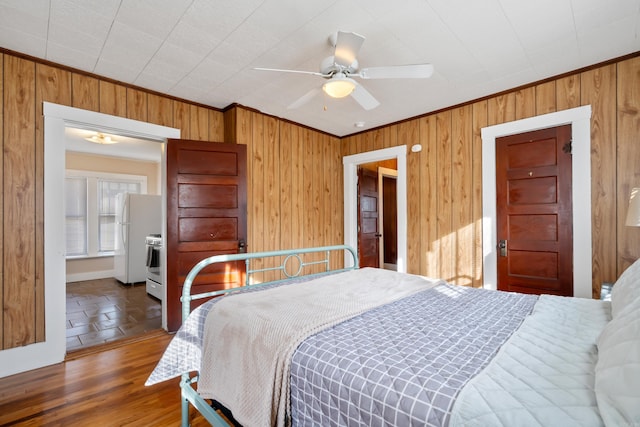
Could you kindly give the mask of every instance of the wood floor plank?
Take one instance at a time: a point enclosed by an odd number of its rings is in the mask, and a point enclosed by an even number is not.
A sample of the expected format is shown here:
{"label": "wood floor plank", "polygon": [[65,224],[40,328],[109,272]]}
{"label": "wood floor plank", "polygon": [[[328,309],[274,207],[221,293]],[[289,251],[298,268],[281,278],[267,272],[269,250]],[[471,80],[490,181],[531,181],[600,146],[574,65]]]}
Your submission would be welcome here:
{"label": "wood floor plank", "polygon": [[[180,394],[178,379],[172,380],[146,388],[144,383],[164,351],[171,337],[166,332],[115,347],[86,354],[63,363],[0,379],[0,425],[17,426],[58,426],[80,425],[125,426],[131,425],[176,426],[180,425]],[[191,409],[191,423],[192,427],[207,426],[207,420]]]}

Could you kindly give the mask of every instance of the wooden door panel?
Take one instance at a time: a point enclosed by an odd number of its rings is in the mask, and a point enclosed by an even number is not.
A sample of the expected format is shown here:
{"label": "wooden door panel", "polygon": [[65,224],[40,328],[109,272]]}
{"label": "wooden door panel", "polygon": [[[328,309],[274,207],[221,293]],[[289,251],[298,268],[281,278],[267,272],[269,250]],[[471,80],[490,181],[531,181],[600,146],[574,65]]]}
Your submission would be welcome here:
{"label": "wooden door panel", "polygon": [[364,214],[366,212],[368,213],[372,213],[377,214],[377,199],[378,198],[365,195],[362,195],[360,200],[361,202],[361,210]]}
{"label": "wooden door panel", "polygon": [[182,242],[206,242],[210,240],[215,240],[238,241],[238,222],[237,218],[191,218],[187,217],[179,219],[179,231]]}
{"label": "wooden door panel", "polygon": [[210,152],[206,150],[195,149],[185,150],[178,153],[178,172],[181,174],[197,174],[236,177],[238,173],[238,168],[237,155],[234,153],[226,153],[218,151]]}
{"label": "wooden door panel", "polygon": [[508,177],[509,180],[508,185],[507,202],[510,206],[523,205],[534,205],[553,204],[557,203],[557,181],[555,177],[547,177],[523,179],[511,179]]}
{"label": "wooden door panel", "polygon": [[197,208],[199,209],[212,207],[222,209],[233,209],[238,208],[239,200],[238,187],[234,185],[209,184],[191,183],[178,183],[178,196],[179,208]]}
{"label": "wooden door panel", "polygon": [[361,232],[366,234],[375,233],[378,231],[378,223],[377,218],[368,218],[366,217],[362,219],[361,228]]}
{"label": "wooden door panel", "polygon": [[571,296],[573,292],[572,238],[571,159],[570,149],[571,127],[567,125],[554,128],[541,130],[496,139],[496,185],[497,193],[498,241],[506,241],[506,249],[503,254],[498,249],[498,289],[530,293],[547,293]]}
{"label": "wooden door panel", "polygon": [[[205,267],[193,282],[193,286],[199,290],[204,286],[207,286],[207,290],[212,290],[225,289],[230,287],[234,287],[241,282],[243,275],[243,268],[244,262],[233,262],[219,265],[212,265]],[[189,252],[180,255],[178,261],[181,270],[188,272],[191,268],[201,260],[209,256],[209,252]],[[186,277],[186,274],[179,274],[178,277],[183,283]],[[227,253],[222,251],[216,254],[222,254]]]}
{"label": "wooden door panel", "polygon": [[[177,330],[181,323],[181,307],[180,298],[184,281],[189,271],[201,260],[212,255],[237,253],[240,245],[246,243],[247,227],[246,174],[246,146],[242,145],[182,140],[169,140],[167,147],[167,273],[166,281],[167,295],[167,324],[169,332]],[[245,264],[233,262],[220,266],[209,266],[200,273],[195,281],[192,293],[224,289],[241,285],[244,276]],[[205,301],[200,299],[194,306]]]}
{"label": "wooden door panel", "polygon": [[510,169],[515,169],[533,167],[539,168],[545,166],[554,166],[557,164],[556,143],[555,139],[538,139],[534,141],[521,143],[516,147],[509,147],[507,154],[507,167]]}
{"label": "wooden door panel", "polygon": [[520,279],[558,279],[558,257],[555,253],[543,251],[537,251],[515,250],[510,253],[509,266],[509,271],[511,275],[520,277]]}
{"label": "wooden door panel", "polygon": [[556,215],[540,214],[530,214],[528,215],[513,215],[509,217],[509,236],[515,241],[528,239],[534,233],[536,233],[536,240],[556,242],[558,237],[557,220]]}
{"label": "wooden door panel", "polygon": [[[366,254],[371,253],[377,252],[378,248],[376,241],[372,239],[368,239],[361,243],[361,251]],[[372,257],[365,257],[365,261],[367,263],[366,267],[378,267],[379,262],[375,262]]]}

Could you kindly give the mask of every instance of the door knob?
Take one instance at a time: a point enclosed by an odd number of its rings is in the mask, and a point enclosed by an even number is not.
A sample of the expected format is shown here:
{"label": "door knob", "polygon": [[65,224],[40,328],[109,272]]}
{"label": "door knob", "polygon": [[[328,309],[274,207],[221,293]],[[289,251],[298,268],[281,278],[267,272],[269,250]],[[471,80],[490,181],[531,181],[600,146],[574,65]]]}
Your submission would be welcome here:
{"label": "door knob", "polygon": [[507,255],[507,240],[500,240],[498,244],[498,248],[500,252],[500,256],[502,257],[506,257]]}

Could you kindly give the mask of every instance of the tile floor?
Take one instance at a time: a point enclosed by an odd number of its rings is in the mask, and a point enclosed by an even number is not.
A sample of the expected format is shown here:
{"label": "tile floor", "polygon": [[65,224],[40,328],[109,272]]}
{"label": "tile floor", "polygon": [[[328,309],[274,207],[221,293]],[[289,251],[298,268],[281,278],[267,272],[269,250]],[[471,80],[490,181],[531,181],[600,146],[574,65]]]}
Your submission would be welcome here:
{"label": "tile floor", "polygon": [[66,299],[67,305],[66,311],[67,323],[66,335],[67,339],[67,351],[77,350],[104,343],[141,334],[161,328],[161,303],[156,299],[146,294],[145,283],[125,286],[113,278],[68,283]]}

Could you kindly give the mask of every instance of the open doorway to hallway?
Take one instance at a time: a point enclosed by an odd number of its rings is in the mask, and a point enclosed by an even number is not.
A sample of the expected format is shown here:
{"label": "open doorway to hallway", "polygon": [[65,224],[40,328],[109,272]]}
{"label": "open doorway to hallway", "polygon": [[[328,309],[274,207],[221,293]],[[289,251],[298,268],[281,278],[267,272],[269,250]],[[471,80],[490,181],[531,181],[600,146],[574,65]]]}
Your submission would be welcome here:
{"label": "open doorway to hallway", "polygon": [[358,246],[358,166],[369,163],[373,163],[393,159],[397,166],[396,189],[396,204],[397,218],[396,222],[397,232],[397,246],[396,266],[398,272],[407,272],[407,158],[407,145],[397,146],[343,157],[344,173],[344,202],[345,244],[355,248]]}
{"label": "open doorway to hallway", "polygon": [[389,159],[378,162],[367,163],[358,165],[358,254],[361,267],[370,267],[397,270],[397,181],[397,159]]}

